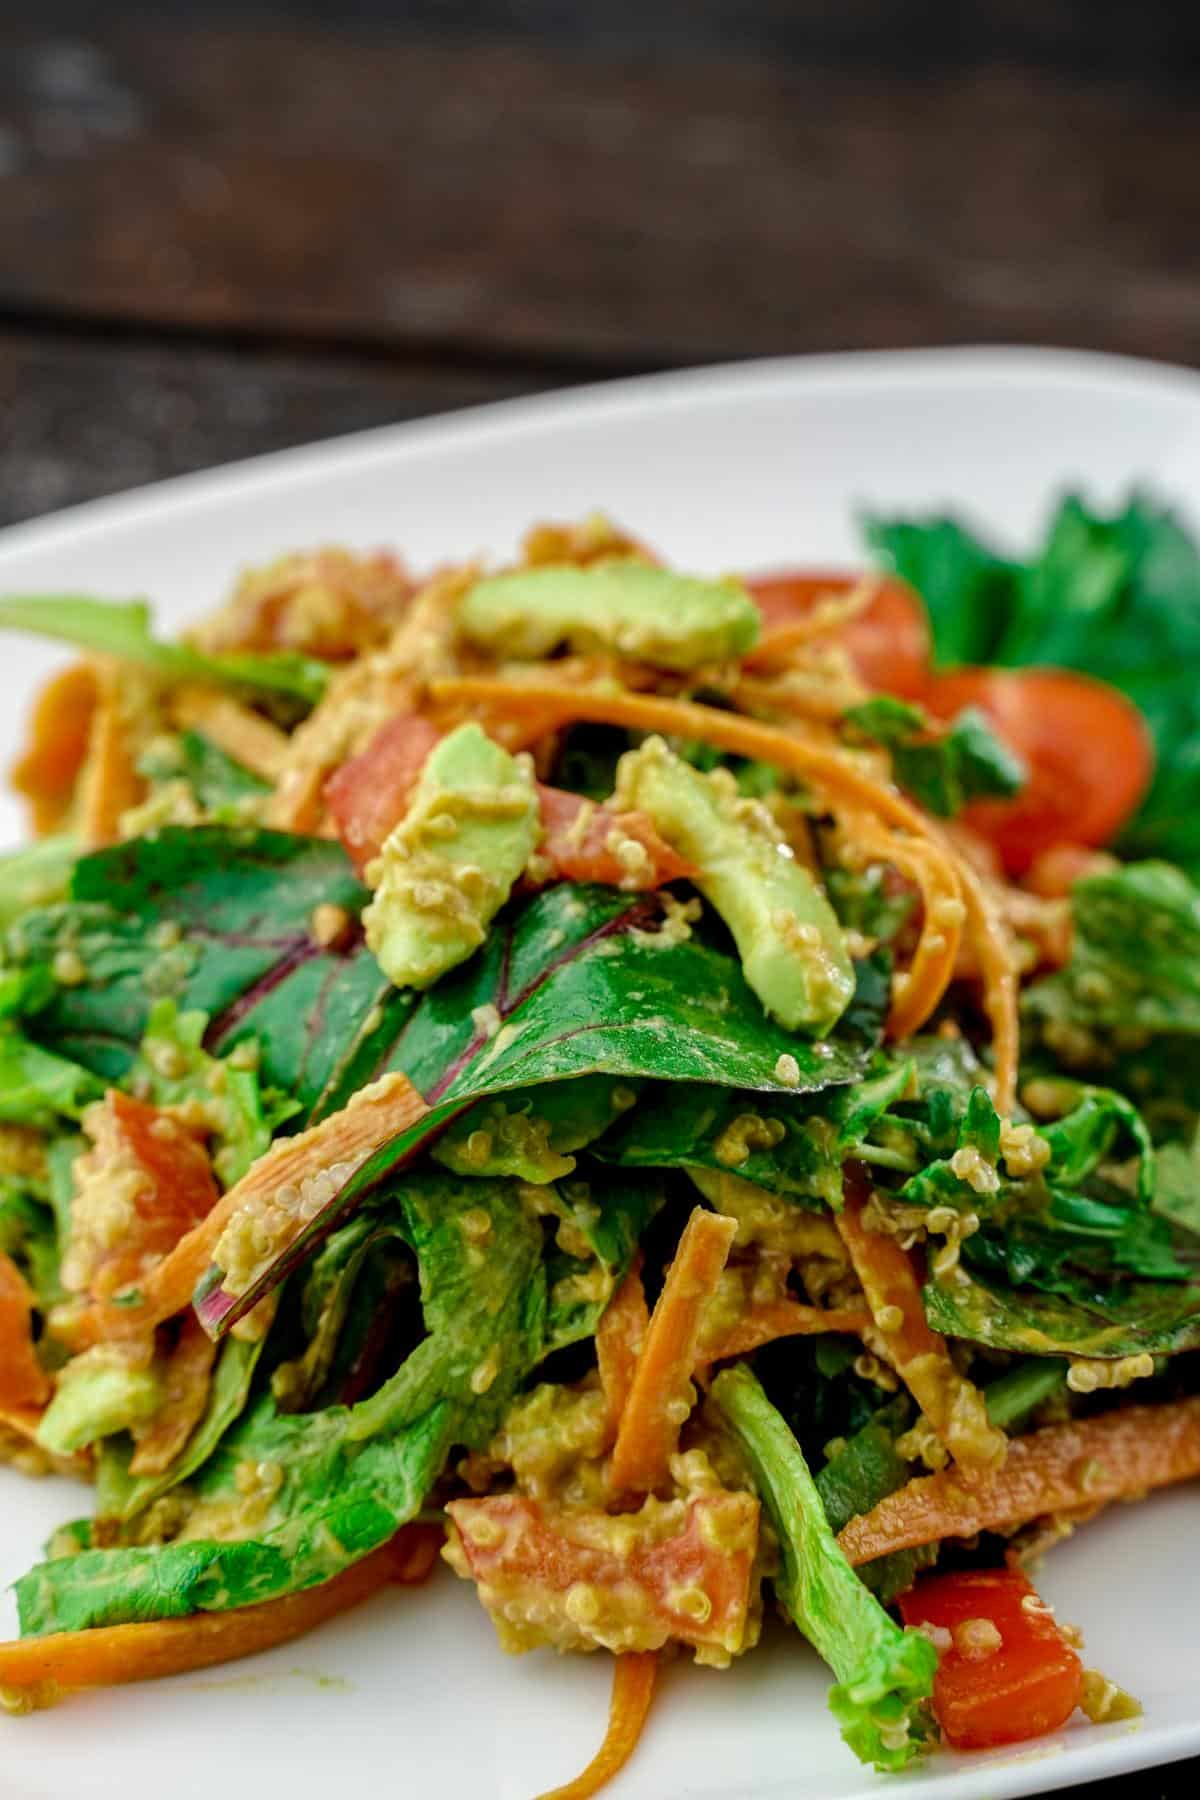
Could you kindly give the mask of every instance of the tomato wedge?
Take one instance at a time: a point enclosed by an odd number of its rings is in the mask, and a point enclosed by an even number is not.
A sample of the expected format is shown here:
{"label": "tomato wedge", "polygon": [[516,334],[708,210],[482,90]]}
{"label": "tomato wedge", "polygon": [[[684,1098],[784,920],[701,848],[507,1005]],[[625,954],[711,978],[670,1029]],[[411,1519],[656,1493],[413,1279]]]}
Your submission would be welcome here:
{"label": "tomato wedge", "polygon": [[[881,576],[869,603],[830,635],[845,647],[858,674],[868,687],[907,697],[918,695],[925,680],[932,650],[926,608],[916,592],[901,581]],[[850,593],[865,578],[861,572],[782,571],[747,578],[746,583],[763,617],[763,651],[768,651],[771,637],[805,620],[824,596]]]}
{"label": "tomato wedge", "polygon": [[933,1692],[933,1712],[948,1743],[959,1749],[983,1748],[1026,1740],[1052,1732],[1065,1722],[1081,1699],[1082,1667],[1078,1656],[1024,1574],[1017,1568],[963,1571],[925,1577],[898,1602],[905,1625],[931,1627],[943,1637]]}
{"label": "tomato wedge", "polygon": [[934,717],[948,721],[970,705],[984,712],[1000,737],[1027,762],[1031,776],[1023,790],[1011,800],[976,801],[963,811],[962,821],[994,847],[1009,875],[1022,874],[1045,850],[1062,843],[1097,847],[1109,842],[1143,799],[1153,773],[1154,755],[1150,731],[1139,709],[1115,688],[1077,672],[1048,668],[1008,669],[962,668],[930,676],[919,700]]}
{"label": "tomato wedge", "polygon": [[168,1112],[114,1089],[86,1117],[85,1126],[94,1145],[76,1164],[77,1192],[63,1273],[64,1285],[104,1300],[143,1277],[217,1202],[218,1192],[207,1152],[196,1136]]}
{"label": "tomato wedge", "polygon": [[363,752],[339,766],[325,783],[324,797],[343,844],[360,874],[379,853],[383,842],[404,812],[425,760],[442,734],[431,722],[418,714],[404,714],[391,720],[377,732]]}

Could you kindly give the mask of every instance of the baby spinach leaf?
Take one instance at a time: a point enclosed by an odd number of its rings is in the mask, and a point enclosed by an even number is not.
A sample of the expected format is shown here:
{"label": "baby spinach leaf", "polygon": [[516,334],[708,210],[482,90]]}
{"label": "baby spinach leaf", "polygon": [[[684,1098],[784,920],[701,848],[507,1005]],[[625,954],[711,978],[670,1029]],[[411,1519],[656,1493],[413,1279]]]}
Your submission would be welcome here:
{"label": "baby spinach leaf", "polygon": [[1091,1281],[1081,1276],[1071,1283],[1069,1294],[1013,1288],[974,1270],[964,1281],[936,1280],[927,1283],[923,1293],[926,1316],[933,1327],[945,1334],[997,1349],[1021,1353],[1116,1358],[1142,1353],[1168,1354],[1200,1347],[1200,1285],[1127,1279]]}
{"label": "baby spinach leaf", "polygon": [[909,1086],[909,1066],[898,1064],[878,1075],[813,1097],[772,1096],[766,1104],[760,1095],[727,1088],[659,1084],[644,1092],[638,1108],[594,1145],[591,1153],[600,1160],[626,1167],[698,1168],[731,1173],[765,1190],[819,1206],[840,1206],[843,1161],[859,1147],[874,1124]]}
{"label": "baby spinach leaf", "polygon": [[322,696],[330,678],[327,665],[291,652],[207,655],[184,643],[159,641],[152,635],[150,609],[145,601],[116,602],[72,595],[0,596],[0,628],[29,632],[148,667],[169,681],[188,682],[200,681],[240,686],[297,700],[311,708]]}
{"label": "baby spinach leaf", "polygon": [[939,817],[955,817],[973,798],[1010,797],[1019,792],[1028,777],[1024,763],[996,737],[984,715],[976,708],[965,708],[945,730],[935,730],[921,708],[888,695],[879,695],[843,714],[843,726],[849,726],[855,736],[882,744],[890,751],[895,778],[926,810]]}

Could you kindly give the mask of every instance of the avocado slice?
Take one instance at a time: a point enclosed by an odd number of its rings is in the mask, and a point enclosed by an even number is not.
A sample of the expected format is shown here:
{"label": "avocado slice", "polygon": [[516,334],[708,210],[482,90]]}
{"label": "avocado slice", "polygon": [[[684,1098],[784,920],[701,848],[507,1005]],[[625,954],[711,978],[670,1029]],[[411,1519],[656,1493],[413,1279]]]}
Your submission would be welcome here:
{"label": "avocado slice", "polygon": [[827,900],[782,840],[761,803],[741,797],[727,770],[703,774],[676,758],[661,738],[652,737],[622,758],[618,771],[617,804],[647,813],[663,838],[699,869],[694,883],[725,921],[735,941],[747,982],[769,1013],[787,1028],[823,1036],[839,1020],[855,990],[855,976],[842,931]]}
{"label": "avocado slice", "polygon": [[363,916],[367,942],[384,971],[397,986],[425,988],[470,956],[483,940],[490,921],[508,897],[538,842],[540,823],[535,781],[527,759],[516,759],[473,724],[465,724],[439,742],[427,758],[407,813],[386,839],[378,862],[367,871],[376,891]]}
{"label": "avocado slice", "polygon": [[582,652],[606,650],[667,669],[685,670],[742,656],[758,639],[761,618],[751,597],[738,581],[691,577],[631,559],[613,559],[586,566],[546,565],[485,578],[465,593],[458,618],[466,637],[494,654],[517,659],[541,659],[563,645]]}
{"label": "avocado slice", "polygon": [[37,1440],[41,1447],[56,1455],[69,1455],[102,1438],[145,1422],[156,1412],[164,1397],[162,1382],[153,1368],[134,1364],[122,1355],[120,1346],[100,1345],[75,1357],[59,1374],[56,1391],[38,1425]]}

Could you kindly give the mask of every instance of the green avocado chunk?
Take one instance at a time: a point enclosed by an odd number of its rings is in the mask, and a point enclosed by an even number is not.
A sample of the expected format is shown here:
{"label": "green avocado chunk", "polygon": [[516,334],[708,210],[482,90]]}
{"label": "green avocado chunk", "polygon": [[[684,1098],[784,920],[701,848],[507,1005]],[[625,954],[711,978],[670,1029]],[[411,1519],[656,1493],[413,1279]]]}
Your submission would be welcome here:
{"label": "green avocado chunk", "polygon": [[39,1424],[37,1438],[40,1445],[54,1454],[68,1455],[104,1437],[146,1421],[157,1410],[164,1396],[161,1381],[152,1368],[131,1365],[114,1346],[101,1345],[76,1357],[59,1374],[57,1389]]}
{"label": "green avocado chunk", "polygon": [[856,979],[841,929],[828,901],[777,834],[761,804],[743,799],[726,771],[702,774],[677,758],[660,738],[651,738],[621,759],[617,788],[618,806],[647,813],[664,839],[699,870],[694,883],[722,917],[734,938],[747,982],[771,1015],[788,1028],[823,1035],[833,1028],[853,997]]}
{"label": "green avocado chunk", "polygon": [[485,578],[464,595],[459,616],[462,629],[473,642],[496,654],[518,659],[540,659],[564,644],[577,651],[608,650],[667,669],[684,670],[741,656],[756,643],[761,625],[758,610],[743,586],[734,579],[713,580],[692,577],[630,559],[615,559],[587,567],[550,565]]}
{"label": "green avocado chunk", "polygon": [[363,914],[367,942],[387,976],[399,987],[427,988],[447,971],[467,959],[482,942],[491,919],[507,899],[536,846],[541,826],[532,770],[490,739],[478,725],[467,723],[443,739],[428,756],[407,814],[385,840],[378,865],[368,873],[376,877],[374,899]]}

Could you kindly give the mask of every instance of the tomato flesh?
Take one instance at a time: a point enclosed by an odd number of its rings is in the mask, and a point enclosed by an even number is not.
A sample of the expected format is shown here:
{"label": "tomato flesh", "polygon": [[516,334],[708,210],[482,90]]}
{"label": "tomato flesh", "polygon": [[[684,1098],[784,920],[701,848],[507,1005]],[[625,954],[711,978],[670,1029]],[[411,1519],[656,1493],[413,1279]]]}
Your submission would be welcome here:
{"label": "tomato flesh", "polygon": [[[845,648],[858,675],[868,687],[908,698],[920,693],[931,657],[931,641],[925,606],[916,592],[901,581],[881,576],[868,604],[829,635]],[[805,619],[826,595],[849,593],[865,579],[862,573],[803,571],[782,571],[748,578],[746,583],[763,617],[764,639]]]}
{"label": "tomato flesh", "polygon": [[985,1748],[1032,1739],[1058,1729],[1079,1704],[1083,1665],[1024,1574],[1017,1567],[956,1572],[922,1578],[898,1603],[905,1625],[937,1627],[951,1635],[949,1647],[941,1648],[933,1692],[933,1711],[946,1740],[957,1749]]}
{"label": "tomato flesh", "polygon": [[[648,816],[639,812],[617,812],[607,805],[590,803],[576,794],[539,784],[539,801],[544,835],[540,850],[551,866],[553,879],[602,883],[632,890],[647,890],[695,873],[693,866],[681,857],[661,838]],[[617,851],[622,843],[639,846],[644,855],[623,861]],[[580,830],[580,815],[588,809]]]}
{"label": "tomato flesh", "polygon": [[1153,772],[1153,744],[1141,711],[1115,689],[1077,672],[1046,668],[1012,669],[964,668],[930,676],[919,700],[934,717],[949,721],[968,706],[982,710],[1000,737],[1028,764],[1029,780],[1012,800],[977,800],[964,810],[961,821],[996,848],[1007,874],[1021,875],[1047,850],[1064,842],[1094,848],[1109,842],[1142,801]]}
{"label": "tomato flesh", "polygon": [[327,780],[323,795],[342,842],[360,874],[380,852],[384,841],[405,810],[426,759],[442,734],[426,718],[415,714],[398,715],[379,730],[362,753],[344,762]]}

